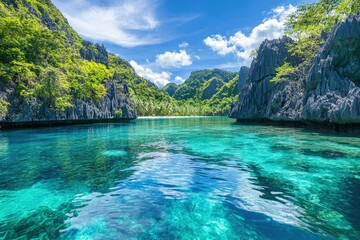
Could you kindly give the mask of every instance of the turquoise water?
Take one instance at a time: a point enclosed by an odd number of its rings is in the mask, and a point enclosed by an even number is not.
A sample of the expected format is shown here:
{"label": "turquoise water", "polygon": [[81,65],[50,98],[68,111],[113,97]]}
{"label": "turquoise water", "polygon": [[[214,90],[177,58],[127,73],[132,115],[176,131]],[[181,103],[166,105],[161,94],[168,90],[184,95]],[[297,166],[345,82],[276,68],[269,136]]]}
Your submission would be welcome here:
{"label": "turquoise water", "polygon": [[360,138],[355,136],[326,134],[298,129],[263,126],[252,126],[240,125],[227,118],[185,118],[181,119],[140,119],[133,123],[123,124],[104,124],[46,129],[7,131],[0,131],[0,239],[179,239],[360,239]]}

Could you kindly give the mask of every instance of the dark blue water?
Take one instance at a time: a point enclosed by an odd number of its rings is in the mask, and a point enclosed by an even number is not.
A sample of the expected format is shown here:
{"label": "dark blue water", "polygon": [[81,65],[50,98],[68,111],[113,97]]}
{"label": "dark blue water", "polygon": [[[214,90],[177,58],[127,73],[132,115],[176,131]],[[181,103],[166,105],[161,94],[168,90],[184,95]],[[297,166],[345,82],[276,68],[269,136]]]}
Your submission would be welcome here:
{"label": "dark blue water", "polygon": [[0,131],[0,239],[194,239],[360,239],[360,140],[358,136],[334,135],[295,129],[264,126],[241,126],[226,118],[186,118],[182,119],[140,119],[130,124],[105,124],[33,130]]}

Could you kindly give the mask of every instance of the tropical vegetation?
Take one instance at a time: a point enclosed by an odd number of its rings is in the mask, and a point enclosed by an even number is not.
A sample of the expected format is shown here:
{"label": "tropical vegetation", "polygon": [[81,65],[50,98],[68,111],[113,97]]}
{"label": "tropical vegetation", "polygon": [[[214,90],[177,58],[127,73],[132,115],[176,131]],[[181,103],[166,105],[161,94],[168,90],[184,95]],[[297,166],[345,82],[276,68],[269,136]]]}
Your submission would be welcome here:
{"label": "tropical vegetation", "polygon": [[[174,115],[226,115],[232,102],[236,100],[238,94],[237,85],[239,74],[217,69],[194,71],[183,84],[177,85],[172,83],[161,89],[154,84],[137,75],[129,63],[125,60],[107,52],[103,46],[85,41],[70,27],[67,21],[50,0],[5,0],[0,2],[0,85],[14,85],[19,98],[37,98],[56,111],[64,111],[71,106],[75,99],[85,99],[89,101],[96,101],[106,95],[104,83],[116,73],[127,83],[129,90],[127,94],[134,104],[139,116]],[[348,14],[357,12],[360,8],[360,0],[321,0],[315,3],[302,5],[289,17],[286,23],[286,34],[295,40],[288,45],[289,52],[303,61],[303,66],[309,66],[319,48],[336,24],[345,19]],[[276,75],[272,81],[279,82],[286,80],[291,75],[299,71],[299,66],[294,66],[286,62],[276,70]],[[4,116],[10,104],[0,97],[0,115]]]}
{"label": "tropical vegetation", "polygon": [[[350,14],[356,14],[360,9],[360,0],[318,0],[320,1],[310,4],[306,4],[299,6],[295,12],[291,14],[285,24],[286,29],[285,34],[291,37],[294,41],[288,45],[289,52],[294,56],[295,56],[301,59],[303,67],[310,67],[310,64],[315,57],[317,52],[322,44],[326,41],[327,37],[338,23],[342,21]],[[287,62],[286,62],[276,70],[276,75],[273,80],[275,82],[280,82],[287,79],[287,75],[299,72],[299,66],[292,66]]]}
{"label": "tropical vegetation", "polygon": [[[102,98],[107,94],[104,84],[115,72],[127,83],[129,90],[128,96],[134,104],[139,116],[172,115],[212,115],[227,114],[228,106],[237,93],[226,95],[226,99],[217,99],[225,89],[229,89],[230,79],[233,85],[236,81],[236,74],[218,70],[205,70],[191,76],[185,84],[175,87],[179,89],[176,96],[170,95],[166,90],[162,90],[154,84],[137,75],[132,67],[127,61],[107,52],[102,46],[84,41],[69,25],[67,21],[50,0],[9,0],[0,2],[0,80],[2,85],[15,85],[18,98],[38,98],[49,107],[57,111],[63,111],[72,106],[72,102],[77,99],[83,99],[89,101],[95,101]],[[220,79],[214,92],[205,99],[201,95],[209,88],[210,79],[215,77]],[[9,104],[4,99],[0,99],[0,115],[5,116]],[[218,97],[213,96],[219,91]]]}

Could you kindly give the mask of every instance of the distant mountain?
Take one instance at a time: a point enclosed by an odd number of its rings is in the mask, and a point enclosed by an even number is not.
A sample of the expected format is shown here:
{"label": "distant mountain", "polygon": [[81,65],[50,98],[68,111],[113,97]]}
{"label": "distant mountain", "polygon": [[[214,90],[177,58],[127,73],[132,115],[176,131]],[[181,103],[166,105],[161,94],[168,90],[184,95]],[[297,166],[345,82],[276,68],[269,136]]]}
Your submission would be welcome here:
{"label": "distant mountain", "polygon": [[141,101],[152,101],[156,103],[164,101],[168,102],[170,97],[154,84],[138,76],[127,61],[107,52],[103,46],[83,40],[71,27],[58,9],[48,0],[2,0],[0,4],[0,39],[0,122],[24,122],[70,120],[85,120],[115,118],[136,118],[135,106],[131,103],[130,98],[137,103]]}
{"label": "distant mountain", "polygon": [[243,66],[241,73],[241,77],[239,80],[239,74],[237,73],[227,71],[218,69],[214,69],[210,70],[208,69],[195,71],[191,73],[189,78],[182,84],[178,85],[171,83],[164,87],[165,92],[179,101],[191,102],[193,105],[198,106],[205,112],[205,115],[227,115],[231,104],[235,100],[239,93],[238,89],[239,81],[242,85],[247,75],[248,68]]}
{"label": "distant mountain", "polygon": [[216,93],[219,88],[232,79],[236,76],[236,73],[229,72],[224,70],[216,69],[210,70],[206,69],[192,72],[190,76],[184,83],[180,85],[169,84],[163,88],[168,94],[178,100],[199,99],[209,99]]}
{"label": "distant mountain", "polygon": [[113,54],[107,52],[104,46],[84,40],[72,29],[68,22],[50,0],[1,0],[0,5],[0,120],[3,124],[15,122],[62,121],[86,121],[106,119],[131,119],[137,116],[136,111],[140,116],[169,115],[226,115],[231,102],[238,91],[228,86],[238,84],[238,74],[218,69],[194,71],[182,85],[169,84],[162,90],[153,83],[137,75],[129,63],[125,60]]}

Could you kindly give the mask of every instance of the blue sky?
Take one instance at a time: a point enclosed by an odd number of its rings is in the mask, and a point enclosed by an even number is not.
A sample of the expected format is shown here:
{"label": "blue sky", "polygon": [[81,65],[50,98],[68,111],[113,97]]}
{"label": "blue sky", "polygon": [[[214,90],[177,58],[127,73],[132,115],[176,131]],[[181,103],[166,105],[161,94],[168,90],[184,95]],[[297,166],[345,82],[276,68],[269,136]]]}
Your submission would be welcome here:
{"label": "blue sky", "polygon": [[129,61],[139,75],[162,86],[169,82],[180,83],[190,75],[191,71],[203,69],[219,68],[231,71],[238,71],[241,66],[251,64],[249,54],[266,38],[278,38],[283,34],[284,22],[287,16],[300,4],[313,2],[314,0],[220,0],[103,0],[54,0],[55,5],[59,8],[68,20],[71,26],[84,38],[93,42],[104,44],[107,50]]}

